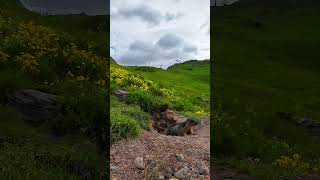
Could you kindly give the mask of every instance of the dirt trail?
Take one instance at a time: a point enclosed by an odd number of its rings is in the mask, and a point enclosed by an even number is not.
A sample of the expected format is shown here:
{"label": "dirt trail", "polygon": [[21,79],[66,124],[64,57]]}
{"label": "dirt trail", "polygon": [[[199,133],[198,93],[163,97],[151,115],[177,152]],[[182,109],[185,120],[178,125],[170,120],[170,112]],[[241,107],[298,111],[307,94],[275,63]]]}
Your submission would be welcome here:
{"label": "dirt trail", "polygon": [[[111,147],[111,155],[110,159],[111,165],[111,179],[118,180],[126,179],[130,180],[143,179],[173,179],[178,177],[178,179],[209,179],[210,150],[210,126],[208,120],[204,120],[202,125],[201,125],[195,129],[195,134],[181,137],[175,136],[167,136],[159,133],[154,130],[148,131],[144,131],[140,137],[136,139],[123,140],[115,144]],[[139,169],[134,162],[137,157],[142,157],[144,162],[144,169]]]}

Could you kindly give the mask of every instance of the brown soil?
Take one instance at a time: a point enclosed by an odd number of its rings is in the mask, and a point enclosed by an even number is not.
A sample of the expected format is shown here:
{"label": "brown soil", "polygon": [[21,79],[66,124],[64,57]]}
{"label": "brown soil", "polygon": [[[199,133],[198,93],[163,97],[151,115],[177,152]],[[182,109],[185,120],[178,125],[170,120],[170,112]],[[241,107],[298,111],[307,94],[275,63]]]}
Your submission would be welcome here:
{"label": "brown soil", "polygon": [[[189,171],[188,172],[189,179],[210,179],[209,175],[205,173],[200,173],[199,168],[204,166],[209,168],[210,158],[210,128],[209,121],[205,120],[202,126],[196,127],[194,135],[189,135],[181,137],[175,136],[167,136],[159,133],[154,130],[148,131],[144,131],[140,137],[136,139],[123,140],[111,146],[111,152],[110,162],[111,172],[111,179],[115,179],[119,180],[126,179],[130,180],[131,179],[159,179],[159,177],[167,177],[164,179],[169,179],[168,176],[174,177],[173,172],[171,175],[170,171],[176,172],[184,167],[188,167]],[[145,167],[144,169],[140,169],[135,166],[134,161],[137,157],[142,157],[144,161]],[[182,161],[177,160],[176,155],[181,153],[185,159]]]}

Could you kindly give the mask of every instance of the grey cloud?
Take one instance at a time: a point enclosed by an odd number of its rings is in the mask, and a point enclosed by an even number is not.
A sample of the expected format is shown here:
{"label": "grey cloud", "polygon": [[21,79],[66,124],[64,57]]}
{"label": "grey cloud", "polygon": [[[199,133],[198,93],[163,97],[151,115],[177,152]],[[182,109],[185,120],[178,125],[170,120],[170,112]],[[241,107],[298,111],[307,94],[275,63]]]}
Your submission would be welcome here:
{"label": "grey cloud", "polygon": [[130,43],[129,49],[131,50],[146,51],[152,51],[154,47],[153,48],[153,44],[145,42],[138,40],[136,41],[134,41],[131,45]]}
{"label": "grey cloud", "polygon": [[[175,48],[167,48],[165,49],[159,46],[158,43],[150,43],[142,41],[135,41],[130,44],[128,51],[122,54],[122,55],[119,59],[120,63],[127,65],[149,65],[149,63],[156,64],[168,64],[167,61],[173,61],[173,63],[175,59],[190,59],[192,53],[197,53],[197,47],[193,45],[187,45],[183,44],[184,40],[176,36],[166,35],[163,37],[170,37],[175,39],[175,43],[178,39],[179,43],[178,44],[174,43],[168,43],[170,41],[165,41],[169,46],[174,45]],[[162,39],[162,37],[158,42]]]}
{"label": "grey cloud", "polygon": [[125,64],[128,65],[145,65],[151,59],[157,58],[157,48],[154,44],[142,41],[137,40],[130,44],[129,49],[128,51],[123,54],[120,58],[120,62]]}
{"label": "grey cloud", "polygon": [[183,39],[176,35],[171,33],[168,33],[166,34],[160,38],[156,44],[160,47],[164,49],[169,49],[174,48],[182,44],[183,43]]}
{"label": "grey cloud", "polygon": [[118,14],[126,18],[130,18],[137,17],[144,21],[145,21],[150,24],[157,25],[159,24],[162,18],[160,11],[144,5],[140,6],[139,6],[131,8],[120,8]]}
{"label": "grey cloud", "polygon": [[158,10],[148,6],[144,5],[139,5],[141,6],[120,8],[118,12],[116,14],[126,18],[139,18],[143,21],[146,22],[151,25],[156,25],[160,24],[160,22],[164,20],[167,21],[171,21],[184,15],[181,13],[175,13],[177,14],[167,12],[165,15],[161,14],[162,13]]}
{"label": "grey cloud", "polygon": [[171,13],[167,12],[169,13],[166,13],[165,18],[166,21],[171,21],[178,18],[182,17],[184,15],[181,13],[176,13],[178,14]]}
{"label": "grey cloud", "polygon": [[198,51],[197,46],[193,45],[185,45],[183,49],[184,52],[189,53],[196,53]]}
{"label": "grey cloud", "polygon": [[141,52],[129,51],[127,53],[123,54],[120,58],[120,63],[122,63],[126,65],[146,65],[147,61],[148,61],[147,59],[148,55]]}

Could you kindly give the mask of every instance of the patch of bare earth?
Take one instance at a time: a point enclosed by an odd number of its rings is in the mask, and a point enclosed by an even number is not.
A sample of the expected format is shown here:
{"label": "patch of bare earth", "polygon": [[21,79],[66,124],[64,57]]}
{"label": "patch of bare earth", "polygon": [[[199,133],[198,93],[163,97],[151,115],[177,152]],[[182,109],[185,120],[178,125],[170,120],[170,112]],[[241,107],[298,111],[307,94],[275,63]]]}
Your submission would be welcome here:
{"label": "patch of bare earth", "polygon": [[[111,179],[116,180],[129,179],[127,180],[135,179],[139,180],[148,179],[210,179],[209,173],[210,155],[210,128],[209,121],[205,120],[203,124],[195,129],[195,135],[187,135],[182,137],[174,136],[167,136],[159,133],[154,130],[148,131],[144,131],[140,137],[136,139],[123,140],[111,146],[111,151],[110,163],[111,171]],[[143,160],[143,167],[139,167],[135,161],[137,157],[141,157]]]}

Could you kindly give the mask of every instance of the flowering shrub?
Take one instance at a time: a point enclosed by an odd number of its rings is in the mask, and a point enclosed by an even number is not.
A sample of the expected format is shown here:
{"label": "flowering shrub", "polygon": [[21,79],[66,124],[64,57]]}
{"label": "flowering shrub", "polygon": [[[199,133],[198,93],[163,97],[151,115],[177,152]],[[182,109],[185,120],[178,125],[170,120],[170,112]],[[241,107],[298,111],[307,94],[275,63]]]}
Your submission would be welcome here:
{"label": "flowering shrub", "polygon": [[276,159],[273,163],[275,166],[289,170],[292,170],[304,173],[314,173],[318,174],[320,173],[319,168],[320,170],[320,159],[312,159],[314,160],[307,162],[309,161],[303,160],[303,159],[301,155],[297,153],[295,153],[292,157],[286,156],[282,156],[278,159]]}
{"label": "flowering shrub", "polygon": [[0,63],[5,62],[7,61],[10,56],[7,54],[1,51],[0,52]]}
{"label": "flowering shrub", "polygon": [[205,118],[203,117],[208,117],[209,114],[207,114],[209,113],[204,111],[204,110],[200,110],[196,112],[195,111],[195,115],[198,117]]}
{"label": "flowering shrub", "polygon": [[111,67],[111,75],[110,77],[111,83],[115,83],[118,87],[124,88],[139,89],[144,91],[145,92],[149,92],[149,91],[154,85],[154,83],[152,81],[144,80],[139,75],[128,71],[121,68]]}
{"label": "flowering shrub", "polygon": [[[22,71],[35,75],[39,74],[42,71],[41,64],[46,64],[57,73],[61,76],[76,77],[86,77],[86,80],[93,80],[100,86],[104,86],[107,78],[108,65],[106,59],[97,55],[89,49],[81,49],[72,42],[66,38],[66,36],[56,32],[48,27],[37,25],[31,22],[27,23],[20,23],[16,24],[12,23],[10,19],[5,18],[0,15],[0,63],[15,63],[17,67],[21,68]],[[3,33],[5,33],[5,37],[1,37]]]}
{"label": "flowering shrub", "polygon": [[69,71],[71,71],[75,74],[80,75],[84,75],[84,74],[88,76],[92,79],[106,79],[107,75],[106,71],[108,67],[107,65],[107,61],[104,59],[98,56],[94,53],[91,51],[82,50],[78,49],[76,45],[74,43],[70,43],[62,52],[63,57],[66,61],[65,62],[68,66],[69,67]]}
{"label": "flowering shrub", "polygon": [[189,97],[183,95],[176,91],[177,90],[161,87],[152,81],[144,79],[140,74],[129,71],[122,68],[118,67],[111,66],[110,71],[110,81],[112,89],[121,88],[130,91],[130,101],[133,102],[139,103],[144,110],[149,111],[155,110],[162,103],[167,103],[171,104],[172,108],[176,109],[186,115],[191,116],[198,118],[204,118],[209,116],[209,113],[204,110],[200,106],[193,104]]}
{"label": "flowering shrub", "polygon": [[39,63],[37,61],[36,57],[28,53],[24,54],[26,53],[21,53],[21,55],[17,56],[16,57],[17,62],[19,62],[21,64],[23,72],[24,71],[26,71],[32,73],[38,73],[39,71]]}

